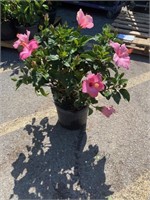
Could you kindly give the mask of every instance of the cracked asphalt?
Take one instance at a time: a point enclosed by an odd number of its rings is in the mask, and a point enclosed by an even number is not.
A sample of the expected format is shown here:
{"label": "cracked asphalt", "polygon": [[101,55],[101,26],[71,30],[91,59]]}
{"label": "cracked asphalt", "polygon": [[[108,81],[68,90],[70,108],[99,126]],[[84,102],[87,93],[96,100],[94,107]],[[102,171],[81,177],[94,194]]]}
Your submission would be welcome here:
{"label": "cracked asphalt", "polygon": [[[98,199],[102,200],[106,199],[125,200],[150,200],[149,190],[150,180],[150,152],[149,148],[150,144],[150,93],[150,71],[149,60],[147,57],[136,55],[131,55],[131,69],[127,71],[127,77],[130,83],[128,89],[132,98],[129,104],[123,100],[118,107],[113,101],[107,101],[103,98],[99,97],[99,105],[114,105],[117,111],[111,118],[107,119],[98,112],[94,112],[92,116],[89,116],[86,131],[82,130],[78,131],[70,131],[61,127],[57,121],[57,116],[53,101],[51,94],[47,97],[38,97],[31,86],[24,86],[15,92],[15,87],[14,82],[10,80],[11,69],[10,62],[15,65],[19,62],[18,57],[18,53],[14,50],[2,48],[1,52],[0,91],[1,89],[0,112],[0,180],[1,184],[0,191],[0,199],[4,200],[9,199]],[[95,23],[95,28],[88,34],[93,34],[101,31],[102,26],[106,23],[111,24],[113,20],[110,20],[105,17],[105,13],[98,12],[87,9],[88,13],[93,16]],[[57,14],[61,16],[63,21],[67,20],[70,25],[76,25],[75,15],[78,8],[71,9],[60,7]]]}

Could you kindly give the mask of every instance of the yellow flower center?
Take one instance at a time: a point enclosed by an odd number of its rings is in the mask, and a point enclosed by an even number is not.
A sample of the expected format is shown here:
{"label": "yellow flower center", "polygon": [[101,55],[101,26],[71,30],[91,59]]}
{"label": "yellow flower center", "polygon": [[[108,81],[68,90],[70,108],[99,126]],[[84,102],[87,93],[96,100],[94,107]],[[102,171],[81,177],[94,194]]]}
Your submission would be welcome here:
{"label": "yellow flower center", "polygon": [[24,47],[29,47],[26,45],[28,44],[22,41],[20,44],[21,45]]}
{"label": "yellow flower center", "polygon": [[95,83],[94,86],[96,88],[100,87],[99,86],[99,83]]}

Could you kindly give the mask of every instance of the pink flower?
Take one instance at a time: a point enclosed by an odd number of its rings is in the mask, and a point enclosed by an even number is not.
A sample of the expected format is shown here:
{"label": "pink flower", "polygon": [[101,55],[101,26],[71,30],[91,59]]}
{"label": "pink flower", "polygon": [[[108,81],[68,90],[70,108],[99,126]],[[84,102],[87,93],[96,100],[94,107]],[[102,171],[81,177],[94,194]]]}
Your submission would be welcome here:
{"label": "pink flower", "polygon": [[94,26],[93,22],[93,18],[89,15],[84,15],[83,11],[82,10],[81,8],[77,13],[76,20],[77,18],[78,25],[82,28],[88,28],[89,29],[93,27]]}
{"label": "pink flower", "polygon": [[31,56],[32,52],[38,48],[38,44],[36,40],[34,39],[32,39],[29,43],[25,45],[25,46],[20,54],[20,59],[24,60],[30,56]]}
{"label": "pink flower", "polygon": [[115,53],[113,57],[113,60],[117,66],[122,67],[128,69],[129,69],[130,62],[130,58],[129,55],[128,50],[125,45],[125,44],[120,45],[119,43],[114,42],[110,41],[110,46],[114,49]]}
{"label": "pink flower", "polygon": [[111,115],[116,112],[114,108],[112,107],[114,106],[107,106],[109,107],[104,106],[100,108],[102,109],[100,110],[102,113],[104,115],[109,118],[110,116]]}
{"label": "pink flower", "polygon": [[89,73],[86,78],[87,79],[83,80],[82,85],[82,91],[83,93],[87,93],[92,97],[96,97],[98,94],[98,92],[104,90],[104,86],[105,87],[102,81],[101,73],[100,75],[99,73],[95,75],[96,74]]}
{"label": "pink flower", "polygon": [[20,46],[24,46],[29,43],[29,41],[30,31],[26,30],[27,34],[17,34],[17,36],[19,39],[15,42],[14,43],[13,47],[17,49],[19,45]]}

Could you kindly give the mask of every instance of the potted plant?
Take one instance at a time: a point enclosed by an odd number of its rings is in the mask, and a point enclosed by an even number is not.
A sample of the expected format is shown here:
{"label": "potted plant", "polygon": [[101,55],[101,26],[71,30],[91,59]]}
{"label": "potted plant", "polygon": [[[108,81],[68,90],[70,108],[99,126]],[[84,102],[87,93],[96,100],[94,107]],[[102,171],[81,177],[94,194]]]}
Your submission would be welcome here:
{"label": "potted plant", "polygon": [[16,26],[19,33],[25,33],[26,31],[26,29],[30,31],[30,40],[38,31],[38,26],[40,22],[40,21],[49,9],[48,5],[46,0],[22,0],[14,0],[16,1],[12,1],[12,4],[13,16],[16,20],[17,21],[17,25]]}
{"label": "potted plant", "polygon": [[[29,41],[29,33],[27,30],[27,35],[18,34],[18,39],[14,44],[14,48],[18,48],[19,45],[23,46],[23,50],[20,53],[20,57],[26,65],[16,68],[18,75],[14,74],[13,80],[16,81],[16,87],[18,88],[23,84],[32,84],[36,92],[47,97],[50,87],[52,92],[54,100],[58,113],[58,121],[65,127],[71,129],[78,129],[86,124],[87,113],[91,114],[93,109],[96,109],[108,117],[116,110],[111,106],[97,106],[98,101],[97,96],[100,95],[104,96],[108,100],[112,97],[118,105],[122,97],[129,102],[130,96],[128,92],[125,88],[127,84],[127,79],[124,78],[124,73],[122,73],[121,68],[129,69],[130,61],[128,50],[124,44],[119,44],[113,32],[112,34],[108,26],[104,27],[102,33],[94,36],[82,35],[82,29],[87,28],[92,28],[94,25],[92,17],[89,15],[84,15],[83,11],[80,9],[77,14],[78,28],[70,28],[67,24],[59,25],[56,27],[51,26],[43,29],[40,35],[33,40]],[[45,26],[48,25],[48,16],[45,20]],[[48,86],[48,91],[46,91],[46,86]]]}
{"label": "potted plant", "polygon": [[11,40],[15,38],[16,34],[16,32],[12,17],[11,4],[11,2],[10,1],[2,0],[1,1],[1,39],[4,40]]}

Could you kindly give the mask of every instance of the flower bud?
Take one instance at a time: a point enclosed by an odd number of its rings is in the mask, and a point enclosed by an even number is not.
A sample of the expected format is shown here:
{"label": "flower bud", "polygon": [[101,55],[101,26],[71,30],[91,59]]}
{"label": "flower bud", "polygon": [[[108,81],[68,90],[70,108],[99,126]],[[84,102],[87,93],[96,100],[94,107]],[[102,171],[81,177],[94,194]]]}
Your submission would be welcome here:
{"label": "flower bud", "polygon": [[35,62],[37,61],[32,61],[31,64],[32,67],[35,67],[37,63]]}

